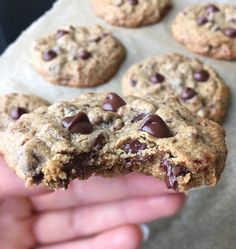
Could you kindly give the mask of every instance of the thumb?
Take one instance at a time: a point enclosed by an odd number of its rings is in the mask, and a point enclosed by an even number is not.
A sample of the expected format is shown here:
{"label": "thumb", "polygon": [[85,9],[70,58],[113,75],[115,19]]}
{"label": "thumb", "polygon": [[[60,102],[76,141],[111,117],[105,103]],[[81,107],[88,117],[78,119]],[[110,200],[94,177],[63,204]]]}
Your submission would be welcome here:
{"label": "thumb", "polygon": [[20,179],[15,173],[15,172],[8,167],[2,155],[0,155],[0,198],[2,198],[12,196],[30,196],[48,193],[51,192],[40,187],[36,186],[34,186],[30,188],[26,188],[23,180]]}

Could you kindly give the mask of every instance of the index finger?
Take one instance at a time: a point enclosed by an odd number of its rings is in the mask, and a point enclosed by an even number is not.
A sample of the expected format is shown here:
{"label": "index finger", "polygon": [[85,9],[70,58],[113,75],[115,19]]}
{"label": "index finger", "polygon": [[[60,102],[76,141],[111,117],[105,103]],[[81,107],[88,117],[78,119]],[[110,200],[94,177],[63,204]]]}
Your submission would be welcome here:
{"label": "index finger", "polygon": [[175,193],[175,191],[171,189],[167,189],[165,183],[161,181],[149,176],[145,176],[133,173],[122,177],[106,178],[96,176],[91,178],[87,180],[80,181],[76,180],[71,183],[66,191],[62,190],[59,190],[52,194],[34,198],[32,200],[36,210],[40,211],[62,209],[101,203],[106,202],[110,202],[127,199],[141,197],[155,196],[168,194]]}

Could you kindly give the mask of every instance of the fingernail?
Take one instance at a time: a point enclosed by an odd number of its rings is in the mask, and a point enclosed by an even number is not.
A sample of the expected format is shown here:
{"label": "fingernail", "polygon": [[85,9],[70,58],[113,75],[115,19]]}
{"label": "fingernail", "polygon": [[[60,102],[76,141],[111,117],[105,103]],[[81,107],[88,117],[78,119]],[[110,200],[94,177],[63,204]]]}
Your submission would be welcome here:
{"label": "fingernail", "polygon": [[145,224],[141,224],[140,227],[141,230],[143,235],[143,242],[147,241],[149,239],[150,235],[150,228]]}

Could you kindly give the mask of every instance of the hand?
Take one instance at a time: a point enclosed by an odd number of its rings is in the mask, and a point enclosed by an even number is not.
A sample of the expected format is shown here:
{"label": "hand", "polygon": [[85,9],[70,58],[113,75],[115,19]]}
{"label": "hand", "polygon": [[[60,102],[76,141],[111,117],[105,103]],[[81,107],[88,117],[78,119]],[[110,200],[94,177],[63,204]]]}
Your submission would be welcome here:
{"label": "hand", "polygon": [[85,181],[79,181],[75,180],[69,187],[67,191],[61,190],[54,192],[49,192],[36,187],[30,189],[26,189],[22,181],[11,171],[7,167],[2,157],[0,155],[0,248],[9,249],[111,249],[137,249],[142,242],[142,235],[139,224],[172,215],[179,211],[183,204],[185,199],[184,194],[176,193],[172,190],[168,190],[163,182],[157,180],[150,177],[133,174],[122,177],[118,177],[111,179],[107,179],[100,177],[93,177]]}

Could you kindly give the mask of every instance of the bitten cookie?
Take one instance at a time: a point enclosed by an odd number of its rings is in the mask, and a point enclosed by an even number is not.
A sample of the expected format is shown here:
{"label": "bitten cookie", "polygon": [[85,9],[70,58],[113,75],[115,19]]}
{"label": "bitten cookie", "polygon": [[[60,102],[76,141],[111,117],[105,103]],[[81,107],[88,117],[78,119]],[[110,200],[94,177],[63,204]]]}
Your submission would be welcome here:
{"label": "bitten cookie", "polygon": [[214,122],[194,115],[179,103],[174,97],[161,102],[158,98],[150,97],[142,98],[131,96],[124,99],[114,93],[91,93],[83,95],[72,101],[57,103],[47,107],[40,108],[32,113],[24,115],[15,123],[8,126],[8,130],[1,134],[0,147],[9,166],[14,169],[19,176],[25,180],[27,185],[40,184],[50,189],[65,188],[74,178],[86,179],[93,174],[108,176],[115,176],[135,172],[139,172],[165,180],[168,187],[181,191],[204,185],[214,186],[218,180],[225,166],[227,150],[224,138],[225,134],[224,129]]}
{"label": "bitten cookie", "polygon": [[9,124],[14,122],[19,119],[22,115],[33,111],[38,108],[42,106],[48,106],[49,104],[47,101],[35,96],[16,93],[12,93],[2,96],[0,96],[0,131],[4,131],[8,126]]}
{"label": "bitten cookie", "polygon": [[222,59],[229,60],[236,59],[236,6],[228,4],[199,4],[187,8],[178,14],[173,22],[172,26],[172,30],[173,34],[177,41],[193,52],[208,56],[213,57],[217,59]]}
{"label": "bitten cookie", "polygon": [[117,71],[120,65],[123,61],[125,57],[125,50],[123,46],[111,33],[99,26],[85,27],[78,27],[68,26],[70,27],[58,29],[57,32],[45,37],[39,39],[33,43],[32,52],[32,63],[35,68],[45,79],[54,84],[76,87],[91,87],[102,84],[110,80]]}
{"label": "bitten cookie", "polygon": [[124,95],[148,96],[149,95],[155,96],[159,99],[165,99],[172,95],[177,96],[181,104],[182,104],[194,113],[220,123],[223,119],[226,113],[229,101],[229,90],[225,83],[211,67],[198,60],[188,58],[178,54],[170,54],[153,57],[133,66],[126,72],[123,78],[122,86]]}
{"label": "bitten cookie", "polygon": [[112,25],[130,27],[137,27],[155,23],[159,22],[160,20],[166,13],[171,7],[171,0],[91,0],[91,4],[97,15]]}

